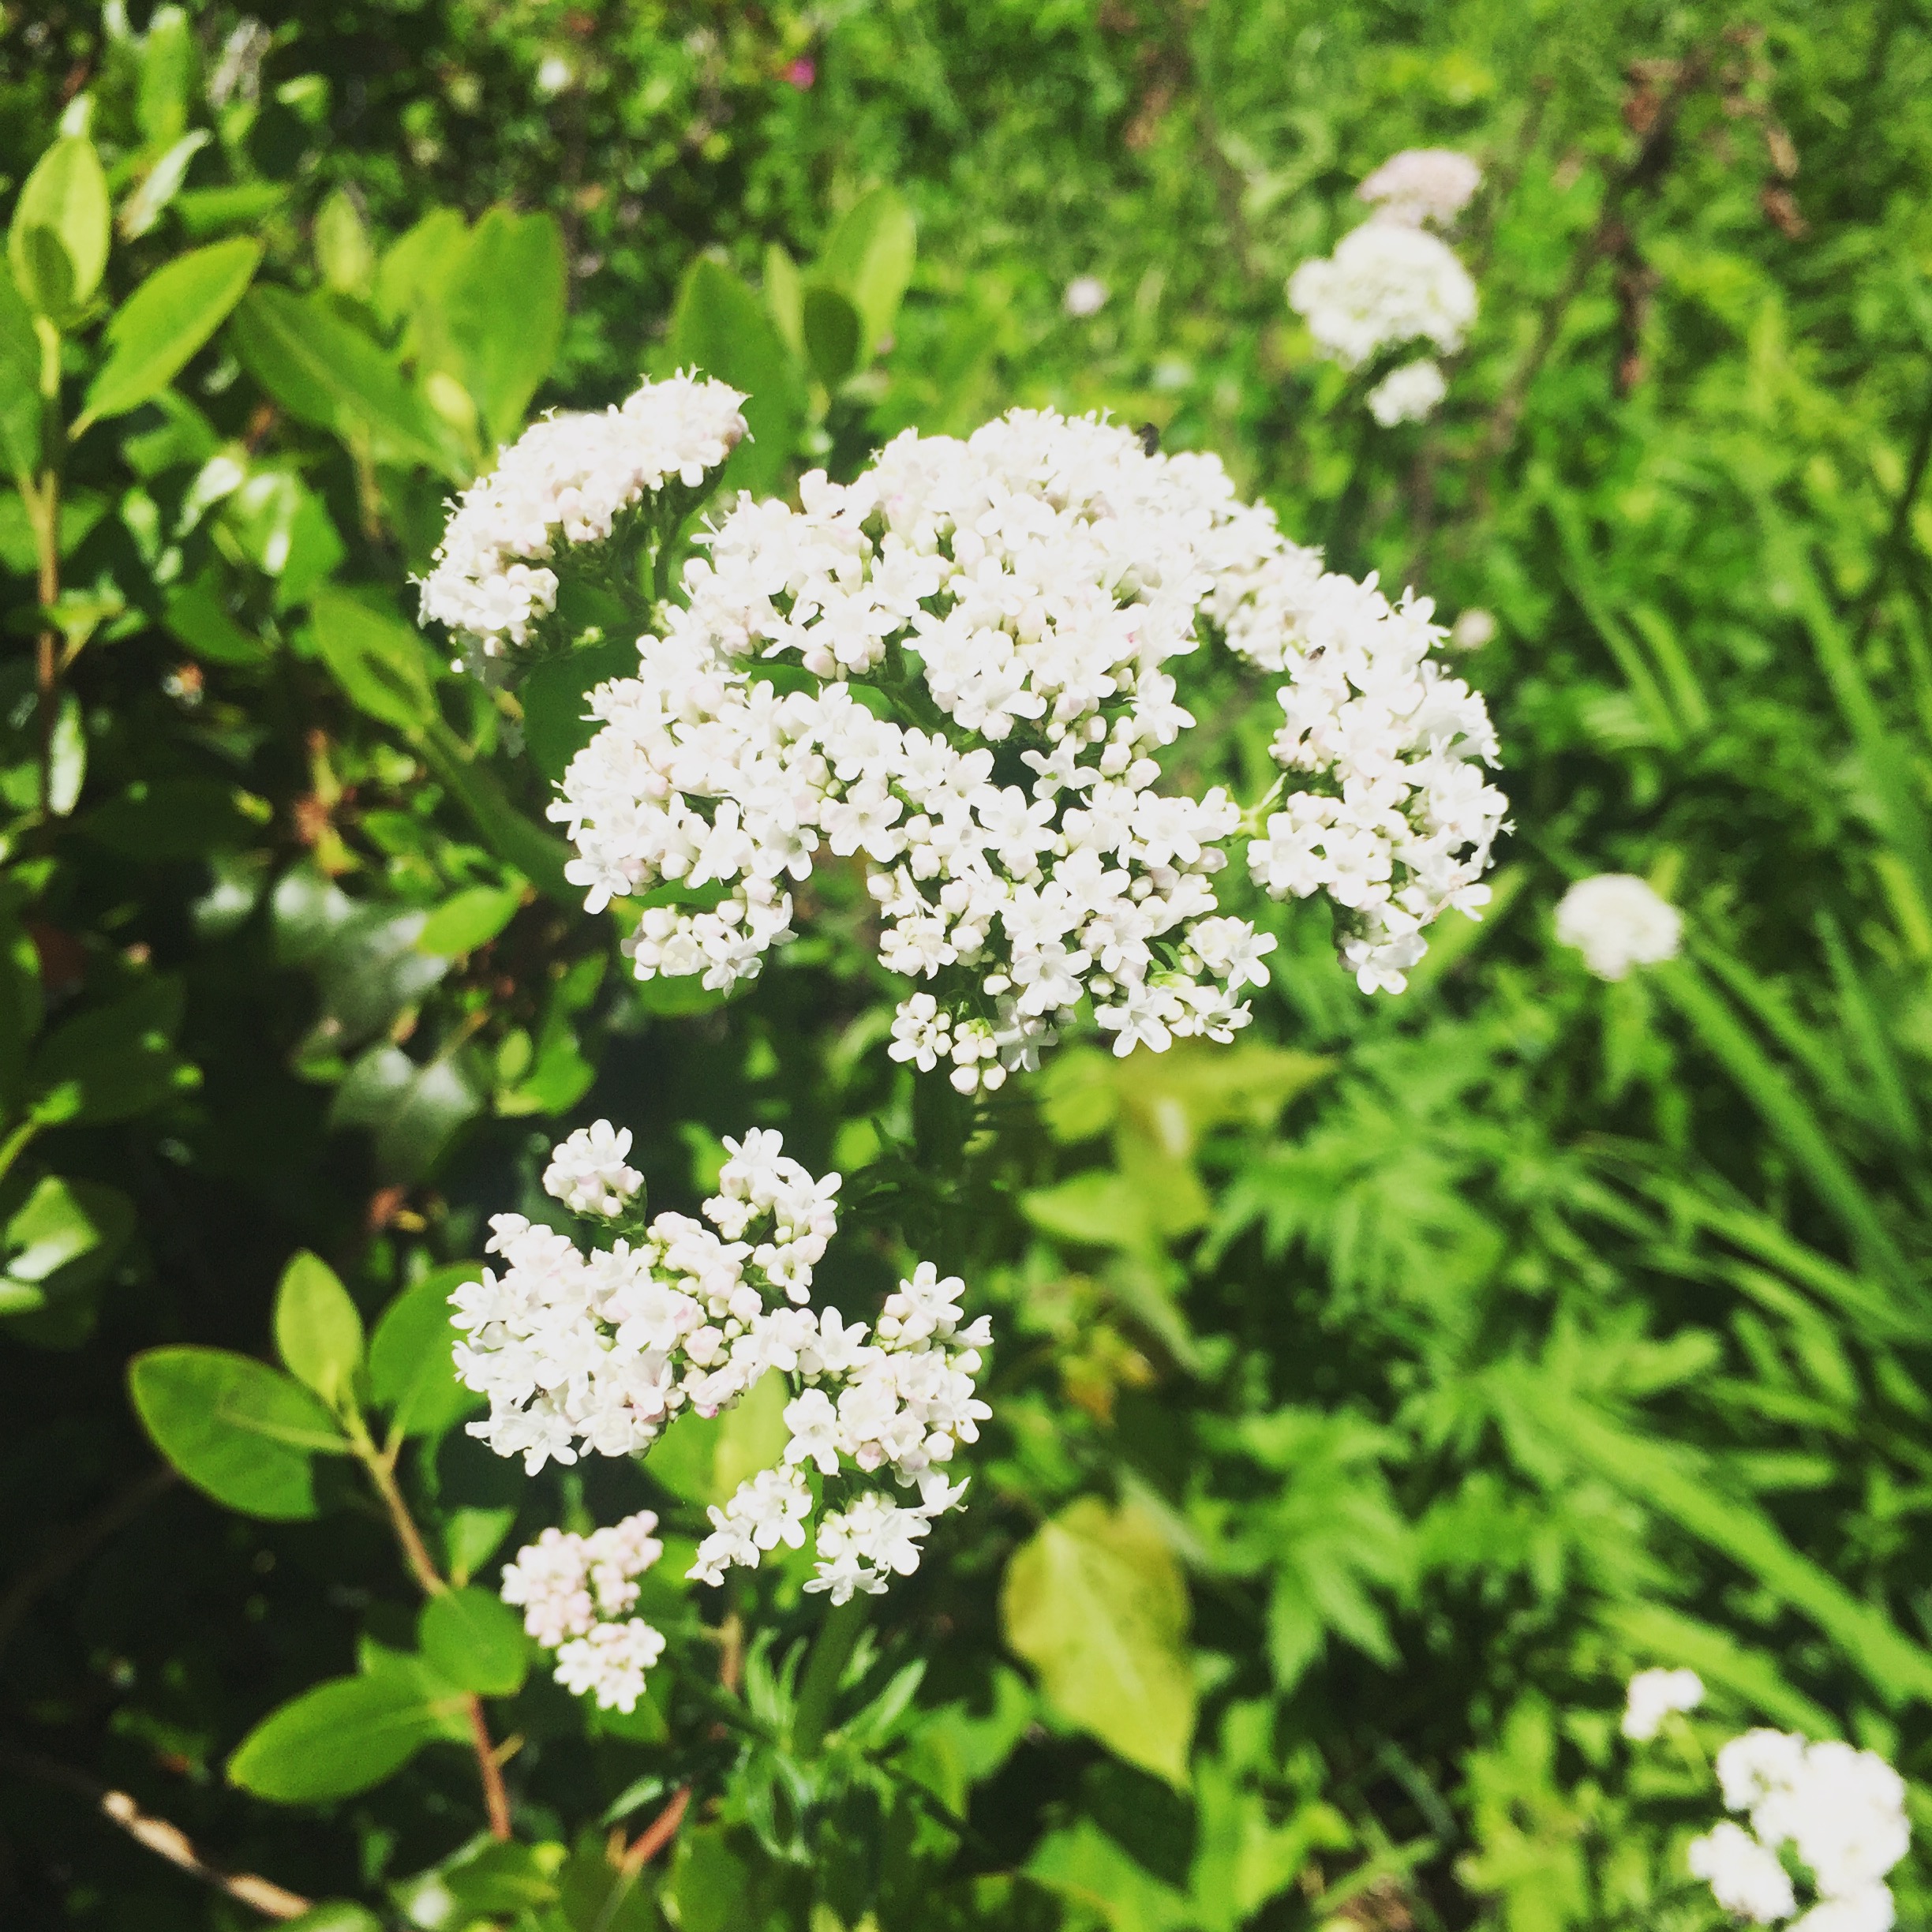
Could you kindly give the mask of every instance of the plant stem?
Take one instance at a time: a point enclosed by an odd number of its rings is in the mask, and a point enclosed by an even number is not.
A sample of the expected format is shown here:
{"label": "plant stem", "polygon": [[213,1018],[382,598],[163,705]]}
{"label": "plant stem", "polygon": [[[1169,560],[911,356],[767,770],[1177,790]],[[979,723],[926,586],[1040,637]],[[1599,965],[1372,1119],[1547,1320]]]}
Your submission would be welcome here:
{"label": "plant stem", "polygon": [[[358,1412],[351,1406],[343,1420],[354,1452],[367,1471],[386,1509],[398,1541],[413,1577],[426,1595],[432,1598],[448,1593],[451,1586],[434,1562],[394,1475],[396,1443],[386,1451],[376,1449]],[[499,1841],[507,1841],[512,1835],[510,1803],[481,1698],[473,1691],[465,1699],[490,1833]]]}
{"label": "plant stem", "polygon": [[[51,816],[54,730],[58,695],[59,665],[58,635],[51,624],[43,624],[37,638],[36,668],[36,708],[39,744],[38,804],[43,820]],[[35,540],[37,560],[37,598],[43,608],[52,605],[59,595],[58,515],[58,478],[48,469],[30,489],[23,480],[22,491]]]}
{"label": "plant stem", "polygon": [[829,1612],[814,1641],[804,1672],[792,1728],[792,1750],[800,1758],[816,1755],[827,1731],[842,1673],[869,1612],[865,1597],[856,1594]]}
{"label": "plant stem", "polygon": [[692,1786],[687,1784],[680,1788],[659,1815],[643,1831],[623,1854],[620,1869],[633,1877],[675,1836],[688,1810],[692,1795]]}
{"label": "plant stem", "polygon": [[73,1791],[94,1802],[100,1813],[144,1847],[185,1873],[200,1880],[269,1919],[284,1922],[295,1919],[312,1908],[312,1901],[256,1874],[231,1871],[207,1859],[178,1825],[144,1811],[128,1793],[101,1786],[76,1770],[32,1753],[0,1746],[0,1763]]}
{"label": "plant stem", "polygon": [[43,1123],[38,1118],[30,1116],[12,1131],[0,1144],[0,1178],[3,1178],[39,1130]]}

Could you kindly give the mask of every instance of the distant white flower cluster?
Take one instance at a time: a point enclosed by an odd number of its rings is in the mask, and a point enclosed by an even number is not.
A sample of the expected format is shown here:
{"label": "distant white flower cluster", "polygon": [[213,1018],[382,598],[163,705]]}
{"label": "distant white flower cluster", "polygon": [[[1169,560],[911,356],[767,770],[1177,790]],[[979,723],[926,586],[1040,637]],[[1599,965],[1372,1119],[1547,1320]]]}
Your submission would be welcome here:
{"label": "distant white flower cluster", "polygon": [[1374,220],[1412,226],[1451,224],[1477,191],[1482,179],[1481,168],[1470,156],[1442,148],[1402,150],[1376,168],[1357,187],[1357,197],[1374,207]]}
{"label": "distant white flower cluster", "polygon": [[1652,1668],[1635,1673],[1627,1686],[1626,1709],[1620,1725],[1623,1736],[1633,1741],[1646,1742],[1655,1738],[1668,1716],[1692,1711],[1702,1703],[1705,1688],[1697,1672],[1690,1670]]}
{"label": "distant white flower cluster", "polygon": [[[1357,193],[1376,208],[1369,220],[1342,238],[1331,255],[1302,262],[1286,287],[1290,305],[1305,320],[1320,353],[1350,369],[1359,368],[1387,349],[1425,341],[1446,355],[1459,350],[1478,312],[1476,286],[1452,249],[1425,224],[1449,227],[1481,184],[1481,169],[1469,157],[1447,149],[1421,149],[1399,152],[1368,175]],[[1370,392],[1367,402],[1376,421],[1383,427],[1428,417],[1447,394],[1447,380],[1437,363],[1426,358],[1396,368]]]}
{"label": "distant white flower cluster", "polygon": [[700,487],[746,434],[742,395],[719,382],[680,376],[642,388],[621,406],[597,414],[556,414],[534,425],[500,455],[496,468],[465,492],[452,514],[429,575],[421,585],[421,615],[448,625],[487,659],[526,642],[534,627],[555,608],[559,580],[552,566],[560,545],[599,541],[610,537],[619,515],[674,479],[691,490]]}
{"label": "distant white flower cluster", "polygon": [[1272,939],[1220,910],[1214,886],[1242,814],[1219,788],[1197,799],[1162,792],[1157,754],[1190,724],[1166,662],[1217,635],[1259,666],[1288,675],[1276,761],[1312,787],[1289,796],[1248,855],[1256,878],[1276,897],[1325,890],[1344,911],[1349,958],[1365,986],[1398,988],[1427,923],[1450,903],[1473,912],[1504,803],[1473,762],[1496,755],[1482,703],[1428,657],[1441,635],[1425,601],[1392,607],[1374,586],[1322,571],[1319,555],[1287,543],[1266,507],[1242,504],[1213,457],[1151,455],[1118,425],[1017,410],[964,440],[903,435],[850,487],[805,477],[799,508],[743,499],[710,534],[657,637],[642,639],[638,676],[601,687],[592,702],[605,727],[572,764],[552,811],[578,848],[569,871],[592,908],[669,882],[710,901],[646,909],[628,945],[638,976],[695,975],[719,990],[750,977],[792,927],[792,892],[823,853],[865,863],[886,967],[930,985],[901,1000],[893,1051],[973,1092],[1028,1066],[1087,1003],[1121,1053],[1195,1035],[1225,1040],[1249,1017],[1243,990],[1266,983]]}
{"label": "distant white flower cluster", "polygon": [[1749,1814],[1750,1830],[1727,1819],[1690,1844],[1688,1853],[1692,1874],[1709,1883],[1720,1907],[1754,1923],[1769,1925],[1792,1917],[1799,1910],[1795,1887],[1778,1853],[1788,1845],[1810,1877],[1817,1901],[1791,1925],[1788,1932],[1888,1932],[1896,1918],[1893,1897],[1885,1878],[1910,1848],[1904,1780],[1882,1758],[1837,1740],[1809,1742],[1801,1735],[1758,1728],[1730,1741],[1717,1754],[1716,1767],[1726,1809]]}
{"label": "distant white flower cluster", "polygon": [[[799,1391],[784,1413],[792,1437],[781,1465],[744,1483],[713,1519],[690,1575],[716,1583],[731,1564],[752,1564],[781,1541],[798,1548],[814,1506],[808,1470],[845,1500],[820,1519],[814,1582],[838,1601],[917,1567],[917,1544],[934,1517],[958,1505],[965,1484],[947,1482],[944,1467],[990,1412],[974,1392],[990,1325],[963,1321],[960,1282],[922,1264],[891,1297],[872,1331],[810,1305],[812,1275],[836,1229],[837,1175],[816,1179],[784,1153],[778,1133],[754,1130],[733,1143],[702,1222],[668,1212],[586,1257],[567,1237],[512,1214],[494,1217],[489,1249],[507,1264],[455,1291],[458,1376],[490,1400],[490,1413],[470,1431],[535,1474],[549,1459],[570,1464],[585,1450],[612,1456],[641,1454],[685,1408],[709,1417],[734,1405],[770,1370],[793,1377]],[[630,1141],[601,1121],[557,1148],[545,1185],[577,1212],[608,1219],[621,1215],[639,1182],[624,1160]],[[583,1632],[582,1642],[621,1647],[633,1661],[644,1640]],[[876,1478],[884,1472],[918,1500],[902,1504]]]}
{"label": "distant white flower cluster", "polygon": [[1366,401],[1372,417],[1384,429],[1402,422],[1426,420],[1447,395],[1447,380],[1439,364],[1425,358],[1398,367],[1369,391]]}
{"label": "distant white flower cluster", "polygon": [[1289,304],[1307,320],[1317,345],[1329,357],[1351,370],[1385,348],[1419,339],[1429,341],[1446,354],[1458,350],[1477,313],[1474,283],[1451,249],[1441,239],[1420,227],[1371,221],[1344,235],[1331,256],[1312,259],[1297,267],[1288,284]]}
{"label": "distant white flower cluster", "polygon": [[586,1537],[549,1528],[504,1569],[500,1593],[504,1601],[523,1610],[525,1631],[541,1647],[556,1652],[556,1681],[575,1694],[593,1694],[599,1707],[631,1713],[644,1689],[646,1672],[658,1661],[666,1645],[663,1634],[644,1620],[628,1615],[640,1595],[638,1580],[663,1554],[655,1514],[644,1511]]}
{"label": "distant white flower cluster", "polygon": [[1580,951],[1590,972],[1607,981],[1621,980],[1636,966],[1658,964],[1676,957],[1680,949],[1683,922],[1681,913],[1660,897],[1644,880],[1628,874],[1597,874],[1571,885],[1557,906],[1555,925],[1558,942]]}

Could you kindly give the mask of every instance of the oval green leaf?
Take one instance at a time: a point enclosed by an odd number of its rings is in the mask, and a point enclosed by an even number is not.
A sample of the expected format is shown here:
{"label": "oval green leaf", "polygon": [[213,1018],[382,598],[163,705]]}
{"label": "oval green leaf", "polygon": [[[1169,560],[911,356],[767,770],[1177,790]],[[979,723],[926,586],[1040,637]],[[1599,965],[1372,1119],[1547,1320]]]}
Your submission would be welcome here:
{"label": "oval green leaf", "polygon": [[337,1275],[319,1256],[304,1250],[290,1260],[279,1284],[273,1315],[276,1350],[290,1372],[332,1406],[339,1407],[349,1395],[363,1354],[364,1331],[360,1314]]}
{"label": "oval green leaf", "polygon": [[137,1356],[129,1368],[129,1390],[137,1413],[161,1452],[180,1473],[218,1502],[245,1514],[272,1520],[305,1520],[319,1514],[313,1460],[316,1454],[347,1452],[328,1408],[295,1380],[250,1357],[206,1346],[169,1346]]}
{"label": "oval green leaf", "polygon": [[418,1671],[391,1667],[375,1674],[325,1681],[280,1707],[249,1734],[228,1762],[230,1781],[258,1796],[284,1803],[311,1803],[344,1796],[369,1788],[398,1771],[424,1745],[447,1733],[449,1718],[462,1709],[462,1700]]}
{"label": "oval green leaf", "polygon": [[91,384],[73,432],[77,436],[94,421],[126,413],[156,397],[219,328],[247,290],[262,259],[263,245],[253,238],[236,238],[194,250],[167,264],[147,279],[114,316],[107,328],[110,356]]}
{"label": "oval green leaf", "polygon": [[417,1639],[424,1657],[440,1674],[465,1690],[492,1697],[510,1696],[521,1688],[527,1672],[528,1645],[520,1620],[511,1608],[486,1590],[472,1586],[450,1591],[431,1599],[421,1614]]}
{"label": "oval green leaf", "polygon": [[458,1334],[451,1324],[449,1297],[456,1286],[480,1277],[476,1264],[459,1263],[437,1270],[394,1298],[377,1323],[369,1350],[369,1387],[372,1400],[390,1412],[391,1425],[408,1436],[440,1434],[480,1405],[482,1398],[457,1380],[451,1354]]}
{"label": "oval green leaf", "polygon": [[92,142],[84,136],[68,135],[53,143],[28,175],[16,205],[9,237],[9,260],[21,291],[37,310],[58,320],[86,302],[99,285],[107,261],[110,237],[110,205],[107,182]]}

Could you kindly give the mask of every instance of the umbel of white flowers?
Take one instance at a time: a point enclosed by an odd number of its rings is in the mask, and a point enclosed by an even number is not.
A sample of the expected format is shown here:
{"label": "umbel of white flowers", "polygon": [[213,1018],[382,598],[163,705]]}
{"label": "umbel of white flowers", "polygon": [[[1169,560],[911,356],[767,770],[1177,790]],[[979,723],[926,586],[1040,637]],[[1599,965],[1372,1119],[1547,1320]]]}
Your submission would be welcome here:
{"label": "umbel of white flowers", "polygon": [[[631,677],[600,687],[590,704],[604,727],[569,769],[551,814],[568,829],[590,910],[670,886],[680,900],[645,909],[626,944],[639,978],[691,975],[720,990],[751,977],[793,929],[796,888],[829,858],[863,865],[877,910],[882,962],[916,985],[899,1002],[893,1051],[972,1091],[995,1086],[1087,1014],[1126,1052],[1194,1035],[1226,1040],[1250,1017],[1244,990],[1267,983],[1272,938],[1220,907],[1215,882],[1241,839],[1249,873],[1274,898],[1324,893],[1337,908],[1344,957],[1365,990],[1401,990],[1431,921],[1451,904],[1474,916],[1506,802],[1482,775],[1496,747],[1482,700],[1437,663],[1432,605],[1324,571],[1319,554],[1287,541],[1267,507],[1241,503],[1215,458],[1151,454],[1118,425],[1017,410],[964,440],[903,434],[850,486],[805,476],[798,507],[743,496],[706,531]],[[1165,790],[1159,757],[1195,721],[1178,701],[1171,660],[1216,643],[1282,681],[1274,809],[1247,815],[1217,786],[1198,797]],[[423,598],[426,613],[514,605],[471,573],[569,567],[573,515],[545,500],[555,460],[548,443],[528,488],[497,481],[524,468],[523,443],[507,450],[489,488],[523,504],[529,564],[470,535],[474,492],[459,506]],[[728,445],[715,417],[741,399],[722,388],[701,408],[683,378],[667,406],[692,431],[687,467],[661,437],[646,467],[685,477]],[[608,489],[574,473],[570,490],[608,503],[643,487],[630,458]],[[642,421],[661,385],[648,385],[618,414]],[[509,622],[483,638],[485,653],[516,644]]]}
{"label": "umbel of white flowers", "polygon": [[1624,979],[1634,967],[1660,964],[1676,957],[1682,945],[1683,915],[1664,900],[1642,878],[1627,874],[1604,874],[1578,881],[1567,889],[1556,910],[1555,930],[1559,942],[1580,951],[1590,972],[1608,982]]}
{"label": "umbel of white flowers", "polygon": [[[1720,1908],[1747,1923],[1769,1926],[1790,1921],[1786,1932],[1889,1932],[1896,1919],[1894,1899],[1885,1878],[1910,1848],[1904,1780],[1881,1757],[1837,1740],[1809,1741],[1801,1735],[1758,1728],[1730,1740],[1717,1753],[1714,1765],[1726,1810],[1748,1815],[1748,1827],[1727,1818],[1690,1843],[1687,1853],[1691,1874],[1708,1882]],[[1640,1742],[1654,1737],[1668,1713],[1691,1710],[1702,1700],[1702,1684],[1691,1671],[1640,1672],[1629,1683],[1624,1735]],[[1815,1900],[1801,1915],[1797,1886],[1781,1853],[1788,1850],[1808,1879]]]}
{"label": "umbel of white flowers", "polygon": [[[1425,342],[1447,355],[1458,350],[1478,313],[1475,284],[1448,244],[1429,229],[1450,227],[1481,182],[1481,169],[1470,158],[1447,149],[1406,150],[1391,158],[1364,181],[1357,193],[1374,208],[1369,220],[1343,237],[1331,256],[1302,262],[1287,283],[1288,303],[1305,320],[1321,354],[1353,370],[1389,349]],[[1447,394],[1447,380],[1438,363],[1426,358],[1395,368],[1367,395],[1368,407],[1381,427],[1423,419],[1432,414]]]}
{"label": "umbel of white flowers", "polygon": [[[974,1388],[990,1337],[987,1318],[964,1321],[961,1282],[923,1263],[898,1286],[871,1328],[811,1305],[813,1273],[837,1228],[837,1175],[815,1178],[787,1155],[777,1132],[754,1130],[734,1143],[702,1220],[665,1212],[645,1223],[628,1211],[642,1178],[627,1163],[631,1136],[601,1121],[556,1147],[545,1188],[612,1241],[586,1254],[567,1236],[509,1213],[494,1217],[489,1249],[505,1264],[454,1292],[456,1372],[491,1406],[469,1429],[501,1455],[522,1455],[529,1474],[589,1451],[617,1457],[642,1454],[680,1412],[715,1416],[774,1371],[789,1377],[796,1391],[783,1413],[790,1440],[778,1465],[746,1481],[712,1518],[690,1575],[716,1584],[732,1564],[754,1566],[780,1542],[799,1548],[817,1511],[815,1574],[805,1587],[841,1602],[912,1571],[933,1518],[959,1505],[966,1484],[947,1479],[955,1450],[990,1413]],[[560,1644],[560,1670],[621,1685],[646,1665],[650,1638],[619,1627],[635,1594],[620,1586],[658,1553],[634,1538],[619,1550],[635,1567],[549,1539],[519,1556],[507,1601],[525,1604],[538,1641]],[[603,1562],[617,1581],[582,1595],[578,1583],[548,1582]],[[567,1617],[534,1608],[560,1590],[574,1606]]]}

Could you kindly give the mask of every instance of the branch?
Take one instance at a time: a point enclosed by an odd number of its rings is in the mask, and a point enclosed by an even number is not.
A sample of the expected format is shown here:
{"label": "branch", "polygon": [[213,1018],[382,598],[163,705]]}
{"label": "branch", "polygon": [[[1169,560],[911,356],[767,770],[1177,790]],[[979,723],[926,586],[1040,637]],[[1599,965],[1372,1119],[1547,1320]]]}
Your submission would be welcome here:
{"label": "branch", "polygon": [[1652,184],[1663,173],[1683,107],[1690,95],[1703,84],[1709,72],[1709,54],[1701,51],[1684,61],[1635,155],[1607,189],[1596,224],[1575,253],[1563,284],[1544,309],[1537,337],[1499,400],[1478,455],[1483,462],[1492,464],[1507,451],[1513,443],[1530,387],[1553,346],[1565,316],[1601,258],[1615,251],[1624,234],[1620,211],[1632,190]]}
{"label": "branch", "polygon": [[623,1853],[619,1870],[632,1878],[676,1835],[688,1810],[693,1793],[691,1785],[680,1787],[662,1811]]}
{"label": "branch", "polygon": [[206,1859],[178,1825],[144,1811],[129,1794],[104,1787],[67,1766],[11,1747],[0,1746],[0,1762],[16,1770],[79,1793],[93,1803],[100,1813],[148,1851],[272,1920],[291,1921],[311,1909],[313,1902],[256,1874],[234,1872]]}

